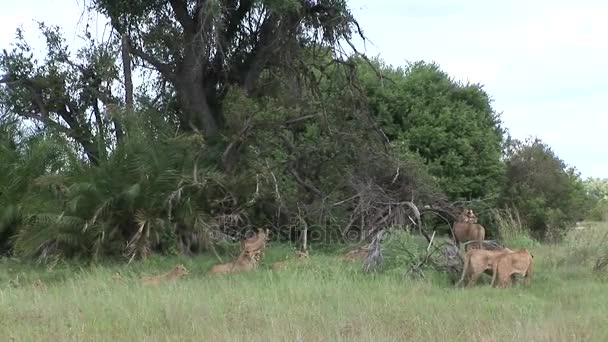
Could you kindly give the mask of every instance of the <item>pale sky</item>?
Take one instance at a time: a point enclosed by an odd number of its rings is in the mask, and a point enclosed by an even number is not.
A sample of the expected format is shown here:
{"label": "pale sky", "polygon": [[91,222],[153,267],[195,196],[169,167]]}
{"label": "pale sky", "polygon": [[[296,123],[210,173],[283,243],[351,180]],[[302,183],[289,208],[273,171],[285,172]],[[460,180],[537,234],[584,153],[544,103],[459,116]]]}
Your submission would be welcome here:
{"label": "pale sky", "polygon": [[[502,114],[504,125],[516,139],[536,135],[550,145],[567,164],[574,166],[586,177],[608,177],[608,106],[605,102],[608,96],[608,3],[598,0],[559,1],[539,0],[534,1],[512,0],[503,2],[475,0],[349,0],[349,4],[370,41],[365,52],[372,56],[378,55],[392,65],[403,65],[408,61],[434,61],[456,79],[482,84],[494,101],[493,108]],[[3,0],[0,4],[0,48],[7,48],[12,41],[16,27],[21,24],[27,31],[28,40],[33,47],[44,48],[33,19],[61,26],[69,45],[83,44],[77,35],[85,27],[81,19],[83,0],[23,0],[16,2]],[[105,19],[99,17],[97,37],[102,38]]]}

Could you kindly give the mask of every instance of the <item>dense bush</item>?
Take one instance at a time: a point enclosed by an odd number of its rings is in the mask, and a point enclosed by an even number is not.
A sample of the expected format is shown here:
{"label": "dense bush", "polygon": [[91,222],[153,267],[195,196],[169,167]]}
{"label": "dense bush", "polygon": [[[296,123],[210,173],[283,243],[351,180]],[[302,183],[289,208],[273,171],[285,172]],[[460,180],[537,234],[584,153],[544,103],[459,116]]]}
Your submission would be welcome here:
{"label": "dense bush", "polygon": [[515,208],[520,212],[523,223],[538,237],[557,238],[573,223],[584,218],[587,205],[587,198],[582,181],[574,169],[567,167],[565,163],[557,157],[550,147],[538,139],[529,139],[523,142],[515,141],[509,150],[506,162],[506,170],[504,187],[501,202],[503,206]]}
{"label": "dense bush", "polygon": [[389,67],[378,61],[375,66],[387,78],[379,80],[369,66],[360,72],[369,99],[370,109],[391,141],[403,141],[410,150],[419,153],[428,165],[430,173],[436,177],[443,190],[453,199],[470,199],[494,195],[499,191],[500,178],[503,172],[500,158],[504,134],[498,114],[492,109],[490,98],[479,84],[463,84],[452,79],[435,64],[420,62],[409,64],[404,68]]}
{"label": "dense bush", "polygon": [[584,181],[584,187],[589,199],[589,206],[590,208],[587,217],[589,220],[600,221],[608,221],[608,179],[590,178]]}

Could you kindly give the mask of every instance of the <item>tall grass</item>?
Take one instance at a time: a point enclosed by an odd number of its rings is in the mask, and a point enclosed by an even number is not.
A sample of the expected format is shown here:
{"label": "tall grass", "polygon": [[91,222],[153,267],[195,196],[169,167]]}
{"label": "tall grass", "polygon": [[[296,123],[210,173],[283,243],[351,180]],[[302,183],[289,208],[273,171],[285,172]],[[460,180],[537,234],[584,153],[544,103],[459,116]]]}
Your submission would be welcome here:
{"label": "tall grass", "polygon": [[538,242],[532,238],[528,229],[523,224],[518,211],[512,208],[507,208],[505,209],[494,209],[492,212],[496,226],[496,228],[502,242],[508,247],[527,247],[538,246]]}
{"label": "tall grass", "polygon": [[[577,231],[561,244],[531,247],[535,256],[535,273],[530,286],[517,285],[507,289],[494,289],[488,286],[489,277],[485,277],[473,288],[455,288],[440,274],[415,281],[388,270],[375,274],[362,274],[360,263],[341,262],[333,255],[312,252],[308,262],[292,262],[285,271],[274,271],[268,266],[293,251],[283,246],[272,246],[267,252],[259,269],[251,273],[220,276],[208,274],[208,268],[217,261],[211,254],[190,258],[152,259],[127,265],[112,264],[83,267],[72,264],[59,264],[51,270],[6,260],[0,264],[0,340],[39,341],[286,341],[505,341],[521,340],[542,341],[607,341],[608,335],[605,314],[608,310],[605,277],[593,272],[593,265],[556,263],[557,259],[566,257],[572,248],[581,248],[608,230],[608,225],[604,224]],[[164,272],[177,263],[184,263],[191,273],[176,282],[144,287],[137,281],[140,275]],[[40,278],[49,288],[44,292],[32,288],[32,282]],[[112,275],[120,272],[123,280],[113,280]]]}

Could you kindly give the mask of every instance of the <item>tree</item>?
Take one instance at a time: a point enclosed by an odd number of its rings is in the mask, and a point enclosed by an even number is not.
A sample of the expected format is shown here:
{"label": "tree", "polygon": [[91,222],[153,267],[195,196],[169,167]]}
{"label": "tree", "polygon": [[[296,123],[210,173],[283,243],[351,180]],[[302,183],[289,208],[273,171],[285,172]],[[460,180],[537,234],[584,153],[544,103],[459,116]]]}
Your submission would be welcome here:
{"label": "tree", "polygon": [[465,197],[474,198],[492,195],[498,192],[502,173],[501,150],[505,132],[501,127],[498,113],[492,109],[489,97],[479,84],[462,84],[453,80],[435,64],[420,62],[410,64],[403,68],[391,68],[376,59],[375,63],[384,78],[379,80],[373,70],[362,63],[359,70],[366,92],[369,97],[370,109],[391,141],[405,141],[411,150],[420,154],[430,167],[431,174],[437,177],[444,191],[453,199]]}
{"label": "tree", "polygon": [[103,159],[112,140],[111,120],[102,105],[109,106],[119,104],[119,100],[112,94],[112,84],[117,78],[117,71],[114,64],[115,58],[111,43],[106,46],[97,45],[91,39],[88,45],[78,51],[76,59],[71,56],[57,27],[49,27],[39,22],[39,27],[46,40],[47,48],[45,59],[41,62],[36,59],[31,48],[25,40],[21,30],[17,30],[17,40],[11,51],[4,50],[0,60],[0,103],[5,107],[7,112],[12,113],[72,138],[80,146],[91,163],[97,163]]}
{"label": "tree", "polygon": [[183,130],[201,130],[207,138],[214,138],[225,123],[223,112],[223,100],[232,85],[243,87],[250,94],[255,93],[257,82],[264,71],[271,67],[287,70],[294,70],[303,75],[301,68],[308,68],[299,55],[303,48],[313,46],[328,47],[338,52],[339,40],[349,41],[357,24],[343,0],[240,0],[207,1],[203,0],[172,0],[168,1],[148,0],[129,1],[93,0],[94,8],[108,16],[117,34],[128,36],[130,52],[139,60],[159,73],[162,80],[170,84],[180,108],[179,114],[180,126]]}
{"label": "tree", "polygon": [[608,179],[595,178],[591,177],[584,181],[584,187],[590,202],[589,204],[590,210],[588,216],[589,219],[596,220],[608,220]]}
{"label": "tree", "polygon": [[564,231],[570,224],[583,218],[585,214],[586,196],[581,179],[575,169],[569,167],[554,153],[550,147],[537,138],[533,139],[528,138],[523,142],[515,140],[507,156],[505,182],[501,204],[518,209],[529,228],[540,237],[547,234],[558,234]]}

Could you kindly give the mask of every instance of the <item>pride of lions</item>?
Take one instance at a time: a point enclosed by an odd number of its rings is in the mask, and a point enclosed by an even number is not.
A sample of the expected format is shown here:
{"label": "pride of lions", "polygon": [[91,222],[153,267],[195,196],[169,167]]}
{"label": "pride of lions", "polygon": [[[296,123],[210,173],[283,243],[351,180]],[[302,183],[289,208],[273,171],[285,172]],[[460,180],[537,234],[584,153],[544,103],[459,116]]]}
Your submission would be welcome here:
{"label": "pride of lions", "polygon": [[[483,272],[492,276],[491,287],[506,287],[515,275],[522,275],[527,285],[532,275],[533,256],[527,248],[511,249],[505,247],[494,249],[484,249],[485,230],[483,226],[477,222],[477,218],[472,209],[465,209],[455,222],[452,232],[456,245],[465,244],[464,264],[461,276],[456,286],[463,284],[470,286],[476,283]],[[268,239],[268,230],[259,229],[255,236],[241,240],[240,245],[240,252],[236,259],[230,262],[216,264],[211,267],[210,272],[216,274],[243,272],[251,271],[257,268]],[[163,275],[142,277],[140,281],[144,284],[157,284],[164,281],[172,281],[190,272],[181,264],[176,266],[169,272]],[[342,256],[342,260],[352,260],[361,258],[367,255],[367,249],[363,247],[349,252]],[[289,260],[276,261],[271,266],[273,270],[280,270],[286,267]],[[308,251],[304,250],[295,252],[295,259],[300,261],[308,259]]]}
{"label": "pride of lions", "polygon": [[472,209],[465,209],[453,226],[454,241],[458,244],[463,243],[467,243],[466,252],[464,256],[464,264],[460,280],[458,281],[457,286],[461,285],[467,279],[466,285],[469,286],[473,285],[483,273],[492,275],[491,287],[505,287],[511,280],[513,275],[523,275],[527,285],[532,275],[533,255],[525,248],[516,249],[512,250],[506,247],[502,248],[489,250],[484,248],[483,242],[485,238],[485,228],[477,223],[477,218]]}

